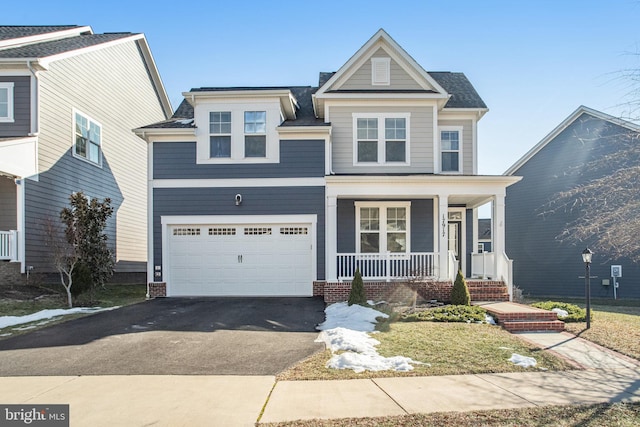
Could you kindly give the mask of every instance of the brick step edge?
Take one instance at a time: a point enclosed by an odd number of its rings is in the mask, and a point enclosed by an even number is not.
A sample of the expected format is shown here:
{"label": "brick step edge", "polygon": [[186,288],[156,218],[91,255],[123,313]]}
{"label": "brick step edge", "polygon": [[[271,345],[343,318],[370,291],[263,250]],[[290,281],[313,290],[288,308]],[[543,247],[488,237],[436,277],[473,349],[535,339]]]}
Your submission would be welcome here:
{"label": "brick step edge", "polygon": [[506,330],[510,332],[522,332],[545,331],[551,331],[560,332],[564,331],[565,327],[564,322],[557,320],[553,321],[511,321],[501,322],[500,325]]}
{"label": "brick step edge", "polygon": [[531,313],[494,313],[489,310],[488,311],[493,317],[498,319],[502,322],[521,322],[525,321],[529,322],[552,321],[558,321],[557,313],[553,312]]}
{"label": "brick step edge", "polygon": [[474,292],[479,293],[483,292],[492,293],[507,293],[507,291],[506,287],[468,287],[469,291],[469,292],[473,293]]}

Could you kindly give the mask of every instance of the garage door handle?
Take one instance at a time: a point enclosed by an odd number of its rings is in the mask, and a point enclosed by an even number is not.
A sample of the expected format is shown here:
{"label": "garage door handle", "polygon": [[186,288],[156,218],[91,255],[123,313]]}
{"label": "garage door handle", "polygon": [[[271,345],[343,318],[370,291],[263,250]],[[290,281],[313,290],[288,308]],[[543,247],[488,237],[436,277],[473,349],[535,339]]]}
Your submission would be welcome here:
{"label": "garage door handle", "polygon": [[242,260],[243,256],[242,255],[238,255],[238,263],[242,263],[244,261]]}

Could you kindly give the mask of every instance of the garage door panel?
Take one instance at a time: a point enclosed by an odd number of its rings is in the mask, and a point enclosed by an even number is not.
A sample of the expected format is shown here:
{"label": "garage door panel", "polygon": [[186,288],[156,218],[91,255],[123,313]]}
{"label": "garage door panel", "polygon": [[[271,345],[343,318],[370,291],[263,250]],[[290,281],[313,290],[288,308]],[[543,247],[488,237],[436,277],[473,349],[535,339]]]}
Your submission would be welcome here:
{"label": "garage door panel", "polygon": [[186,225],[177,225],[169,227],[168,252],[169,282],[169,294],[176,296],[254,295],[259,296],[282,295],[300,295],[309,296],[313,293],[311,283],[314,276],[312,271],[313,255],[311,236],[311,224],[245,224],[241,225],[215,224],[198,226]]}

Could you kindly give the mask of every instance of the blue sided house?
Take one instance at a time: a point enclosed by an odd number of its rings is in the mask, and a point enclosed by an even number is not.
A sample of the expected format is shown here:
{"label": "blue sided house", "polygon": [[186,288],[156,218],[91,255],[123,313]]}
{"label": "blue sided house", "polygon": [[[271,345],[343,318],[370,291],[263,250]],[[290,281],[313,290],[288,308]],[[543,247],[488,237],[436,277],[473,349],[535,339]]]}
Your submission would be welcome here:
{"label": "blue sided house", "polygon": [[[450,286],[459,269],[468,277],[488,277],[508,290],[511,283],[511,261],[506,257],[504,224],[506,188],[520,179],[512,176],[482,176],[477,174],[477,123],[489,109],[463,73],[426,71],[383,30],[379,30],[336,72],[320,73],[318,86],[266,87],[202,87],[189,90],[171,119],[134,129],[137,135],[148,142],[148,277],[152,296],[324,296],[327,301],[342,298],[358,268],[372,297],[412,278]],[[492,252],[478,254],[477,208],[489,202],[493,207]]]}

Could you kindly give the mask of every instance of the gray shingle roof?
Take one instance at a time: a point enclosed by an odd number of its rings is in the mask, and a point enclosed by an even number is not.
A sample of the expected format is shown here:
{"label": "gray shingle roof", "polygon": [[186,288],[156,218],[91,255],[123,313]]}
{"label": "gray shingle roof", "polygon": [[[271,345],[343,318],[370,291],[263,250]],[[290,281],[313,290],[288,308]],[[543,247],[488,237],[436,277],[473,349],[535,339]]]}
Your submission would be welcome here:
{"label": "gray shingle roof", "polygon": [[[283,87],[204,87],[191,89],[191,92],[219,92],[241,90],[273,90],[281,89],[290,90],[292,94],[297,101],[299,107],[296,111],[296,119],[283,122],[280,126],[330,126],[322,120],[315,117],[312,100],[312,96],[318,89],[317,87],[303,86]],[[193,119],[194,115],[193,106],[185,99],[181,103],[176,110],[171,119],[141,127],[141,129],[158,128],[190,128],[194,127],[193,121],[188,120]]]}
{"label": "gray shingle roof", "polygon": [[429,75],[449,93],[451,97],[444,108],[487,108],[487,107],[465,75],[458,72],[428,72]]}
{"label": "gray shingle roof", "polygon": [[5,40],[32,36],[66,30],[80,27],[76,25],[57,25],[53,26],[0,26],[0,40]]}
{"label": "gray shingle roof", "polygon": [[106,33],[104,34],[88,34],[51,41],[31,44],[19,47],[0,50],[0,58],[42,58],[84,48],[105,43],[127,37],[131,37],[132,33]]}

